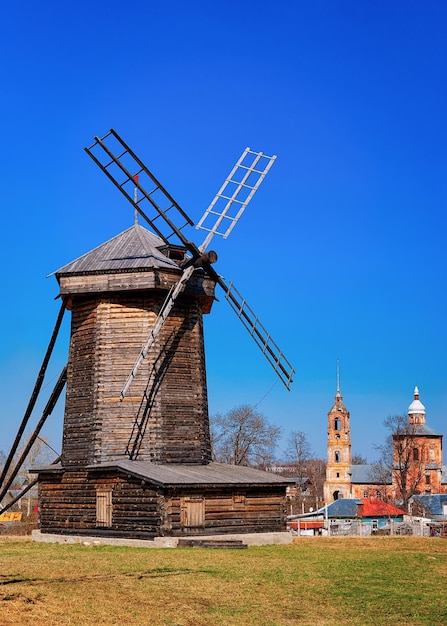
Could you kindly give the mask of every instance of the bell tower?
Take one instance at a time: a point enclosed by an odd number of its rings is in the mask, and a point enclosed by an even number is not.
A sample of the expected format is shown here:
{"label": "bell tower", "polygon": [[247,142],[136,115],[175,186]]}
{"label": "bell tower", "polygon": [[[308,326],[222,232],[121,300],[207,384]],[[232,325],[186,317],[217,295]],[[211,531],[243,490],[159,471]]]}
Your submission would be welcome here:
{"label": "bell tower", "polygon": [[328,456],[326,470],[326,480],[324,484],[324,500],[326,504],[338,499],[351,497],[351,476],[350,472],[352,458],[350,430],[350,414],[344,405],[342,396],[340,390],[340,384],[339,369],[337,364],[337,388],[335,398],[335,402],[328,414],[328,439],[327,450]]}

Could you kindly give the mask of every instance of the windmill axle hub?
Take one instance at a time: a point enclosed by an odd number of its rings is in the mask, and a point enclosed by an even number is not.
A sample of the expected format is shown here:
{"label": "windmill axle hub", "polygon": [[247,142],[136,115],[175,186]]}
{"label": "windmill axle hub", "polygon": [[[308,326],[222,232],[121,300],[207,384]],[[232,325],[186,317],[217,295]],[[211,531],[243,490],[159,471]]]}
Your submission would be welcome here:
{"label": "windmill axle hub", "polygon": [[213,264],[218,260],[218,256],[216,252],[212,250],[202,253],[198,258],[191,258],[184,261],[181,265],[182,269],[186,269],[192,265],[196,268],[200,268],[205,267],[208,265]]}

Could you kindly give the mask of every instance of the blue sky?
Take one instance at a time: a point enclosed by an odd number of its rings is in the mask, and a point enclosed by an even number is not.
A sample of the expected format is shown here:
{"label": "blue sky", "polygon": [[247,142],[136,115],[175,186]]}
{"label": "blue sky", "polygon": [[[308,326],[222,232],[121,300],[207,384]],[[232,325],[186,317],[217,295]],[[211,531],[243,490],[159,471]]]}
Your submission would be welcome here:
{"label": "blue sky", "polygon": [[[205,321],[210,413],[225,412],[242,403],[255,405],[287,435],[292,429],[306,432],[316,454],[326,455],[326,420],[336,389],[336,363],[339,358],[343,398],[351,414],[353,450],[372,460],[385,435],[382,422],[388,415],[406,412],[417,383],[430,426],[447,435],[446,288],[445,216],[447,195],[446,46],[447,6],[442,2],[302,1],[192,2],[136,0],[127,6],[115,0],[56,4],[18,0],[3,7],[0,26],[2,242],[3,293],[0,311],[0,449],[8,450],[24,412],[59,309],[57,281],[48,274],[133,224],[133,210],[82,150],[113,127],[126,140],[193,219],[197,222],[245,146],[279,157],[230,239],[213,243],[219,254],[218,272],[235,283],[297,370],[291,393],[286,391],[222,297]],[[67,320],[47,377],[45,393],[49,393],[67,358],[68,325]],[[59,406],[44,430],[54,447],[59,448],[63,409]]]}

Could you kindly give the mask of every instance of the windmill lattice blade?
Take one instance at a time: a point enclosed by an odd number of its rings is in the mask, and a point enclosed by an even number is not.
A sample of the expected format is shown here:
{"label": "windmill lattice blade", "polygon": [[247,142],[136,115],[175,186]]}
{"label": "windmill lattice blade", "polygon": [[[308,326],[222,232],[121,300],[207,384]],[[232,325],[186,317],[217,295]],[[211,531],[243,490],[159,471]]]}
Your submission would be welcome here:
{"label": "windmill lattice blade", "polygon": [[183,273],[179,281],[174,288],[170,290],[161,308],[156,321],[152,329],[145,345],[141,351],[121,392],[119,401],[123,401],[130,387],[136,376],[141,364],[146,357],[151,347],[155,341],[165,321],[173,307],[178,294],[182,291],[187,281],[188,281],[195,269],[193,265],[183,271]]}
{"label": "windmill lattice blade", "polygon": [[290,390],[290,385],[293,381],[294,369],[283,353],[262,324],[244,299],[231,282],[228,287],[220,277],[218,282],[225,291],[225,296],[231,306],[267,359],[287,389]]}
{"label": "windmill lattice blade", "polygon": [[[190,250],[190,243],[181,230],[187,226],[192,226],[193,222],[145,165],[115,131],[112,129],[102,138],[95,137],[95,142],[84,150],[103,171],[144,219],[148,222],[158,236],[167,244],[181,244],[187,246]],[[140,198],[136,199],[134,193],[136,187],[140,193]]]}
{"label": "windmill lattice blade", "polygon": [[210,232],[200,249],[205,249],[212,237],[217,234],[226,239],[229,235],[276,159],[276,156],[267,156],[260,152],[254,152],[247,147],[198,223],[196,227]]}
{"label": "windmill lattice blade", "polygon": [[[194,224],[189,217],[130,148],[112,128],[103,138],[95,137],[95,142],[85,150],[138,212],[149,224],[153,230],[166,244],[181,244],[192,254],[193,260],[199,258],[216,234],[227,238],[256,192],[276,158],[246,148],[196,227],[209,232],[199,248],[184,235],[183,229]],[[208,266],[207,271],[222,287],[230,304],[285,385],[289,389],[295,371],[234,286],[228,287],[212,268]],[[184,270],[179,282],[168,294],[162,306],[154,326],[120,394],[120,401],[124,399],[143,361],[154,343],[175,303],[177,297],[194,271],[194,264]],[[135,188],[141,193],[139,200]]]}

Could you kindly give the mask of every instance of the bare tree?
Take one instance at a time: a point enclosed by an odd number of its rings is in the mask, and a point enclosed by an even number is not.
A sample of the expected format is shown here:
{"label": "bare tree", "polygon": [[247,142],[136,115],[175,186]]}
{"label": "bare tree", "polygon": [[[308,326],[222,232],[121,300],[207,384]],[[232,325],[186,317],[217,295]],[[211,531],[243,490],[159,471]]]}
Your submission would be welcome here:
{"label": "bare tree", "polygon": [[293,476],[296,480],[296,487],[294,494],[292,505],[293,512],[303,512],[306,499],[311,496],[310,485],[305,483],[310,483],[308,468],[307,463],[312,458],[313,454],[307,435],[300,431],[292,431],[288,437],[286,453],[287,458],[293,467]]}
{"label": "bare tree", "polygon": [[224,415],[219,414],[211,418],[211,435],[214,460],[225,463],[236,465],[256,466],[269,464],[273,458],[274,450],[280,434],[280,429],[276,426],[270,425],[266,417],[247,404],[231,410]]}
{"label": "bare tree", "polygon": [[298,472],[301,468],[305,468],[306,463],[313,455],[310,443],[306,434],[300,431],[292,431],[289,436],[287,442],[286,456],[289,461],[299,467]]}
{"label": "bare tree", "polygon": [[[37,437],[27,455],[22,466],[17,474],[18,479],[27,480],[30,478],[29,470],[33,467],[44,465],[48,465],[57,453],[52,449],[45,437],[37,436]],[[31,434],[25,434],[23,443],[19,447],[16,454],[17,458],[21,455],[31,436]]]}
{"label": "bare tree", "polygon": [[367,459],[361,455],[359,454],[353,454],[352,457],[351,461],[352,465],[366,465],[367,463]]}
{"label": "bare tree", "polygon": [[320,504],[324,502],[324,483],[326,479],[326,466],[327,462],[323,459],[313,458],[308,461],[307,465],[308,475],[311,482],[311,488],[315,502],[315,508],[318,509]]}
{"label": "bare tree", "polygon": [[376,447],[380,452],[380,458],[374,467],[376,482],[389,482],[389,477],[392,476],[392,482],[396,488],[396,496],[404,510],[408,510],[408,504],[411,496],[419,493],[420,486],[424,477],[424,465],[425,451],[423,443],[418,436],[417,425],[410,423],[407,415],[394,415],[387,418],[384,423],[389,432],[386,443]]}

